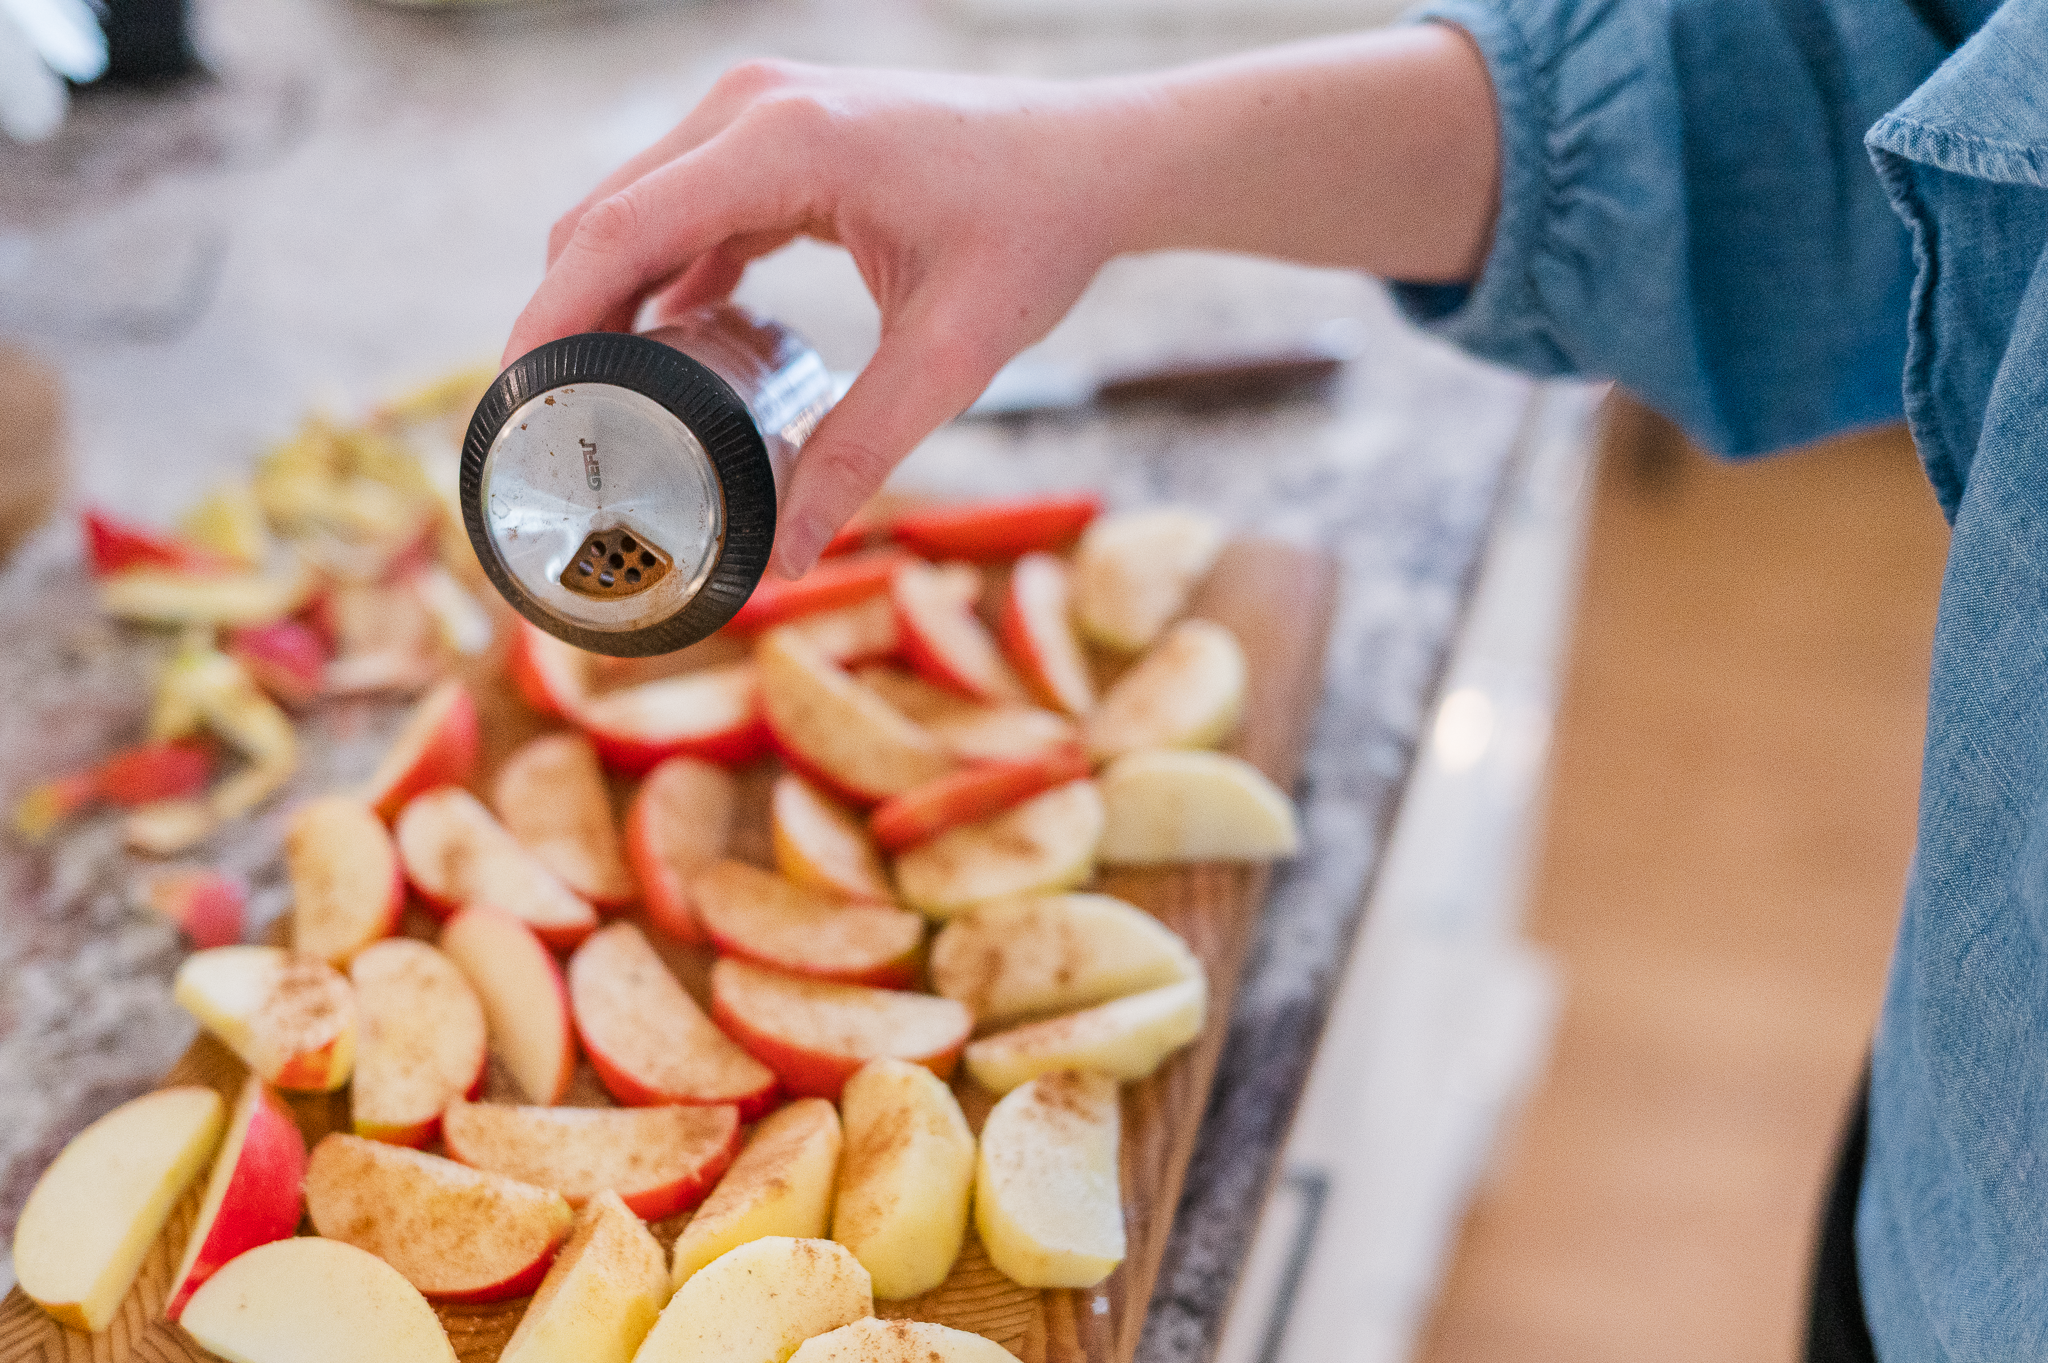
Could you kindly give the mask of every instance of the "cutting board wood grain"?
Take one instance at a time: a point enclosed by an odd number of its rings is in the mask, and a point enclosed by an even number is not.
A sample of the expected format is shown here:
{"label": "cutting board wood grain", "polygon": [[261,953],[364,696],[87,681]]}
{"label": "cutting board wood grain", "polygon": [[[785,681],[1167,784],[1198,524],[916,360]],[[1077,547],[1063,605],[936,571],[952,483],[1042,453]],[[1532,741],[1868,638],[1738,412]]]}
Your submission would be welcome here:
{"label": "cutting board wood grain", "polygon": [[[1129,1257],[1111,1277],[1093,1290],[1031,1291],[1013,1284],[991,1266],[970,1230],[966,1248],[945,1284],[920,1298],[878,1304],[878,1314],[939,1322],[988,1336],[1028,1363],[1131,1363],[1225,1036],[1244,960],[1269,882],[1265,867],[1205,864],[1170,869],[1110,871],[1100,887],[1142,906],[1182,935],[1207,967],[1212,1003],[1202,1035],[1146,1082],[1124,1086],[1121,1173]],[[1244,721],[1229,747],[1288,788],[1298,773],[1321,686],[1324,645],[1335,602],[1336,567],[1327,555],[1264,541],[1235,541],[1198,592],[1193,612],[1232,627],[1244,645],[1249,671]],[[159,1316],[170,1279],[197,1211],[202,1179],[173,1212],[111,1329],[96,1336],[58,1326],[15,1289],[0,1306],[0,1363],[188,1363],[213,1358]],[[471,676],[487,732],[480,791],[511,748],[552,726],[524,706],[503,678],[502,645]],[[527,1302],[523,1298],[502,1304],[437,1307],[462,1363],[495,1361]],[[227,1050],[203,1034],[163,1082],[212,1084],[231,1099],[245,1071]],[[743,779],[744,815],[732,853],[766,863],[766,793],[771,774],[764,766]],[[309,1142],[348,1125],[346,1094],[289,1100]],[[708,956],[663,942],[663,954],[689,989],[703,997]],[[963,1076],[955,1085],[971,1124],[978,1130],[994,1098]],[[584,1061],[568,1101],[595,1106],[607,1101]],[[671,1244],[688,1219],[686,1214],[652,1226],[664,1245]],[[415,909],[406,930],[430,936],[433,924]],[[501,1075],[493,1074],[486,1096],[513,1096]],[[711,661],[720,645],[712,640],[692,662]]]}

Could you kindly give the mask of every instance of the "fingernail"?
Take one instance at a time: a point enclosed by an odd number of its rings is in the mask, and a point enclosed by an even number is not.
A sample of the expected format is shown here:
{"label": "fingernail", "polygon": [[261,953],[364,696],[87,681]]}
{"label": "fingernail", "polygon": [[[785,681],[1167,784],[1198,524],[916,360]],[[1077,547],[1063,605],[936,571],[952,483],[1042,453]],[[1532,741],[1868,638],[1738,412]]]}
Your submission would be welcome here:
{"label": "fingernail", "polygon": [[778,535],[773,556],[773,566],[784,578],[793,579],[801,576],[812,566],[826,538],[815,522],[791,520]]}

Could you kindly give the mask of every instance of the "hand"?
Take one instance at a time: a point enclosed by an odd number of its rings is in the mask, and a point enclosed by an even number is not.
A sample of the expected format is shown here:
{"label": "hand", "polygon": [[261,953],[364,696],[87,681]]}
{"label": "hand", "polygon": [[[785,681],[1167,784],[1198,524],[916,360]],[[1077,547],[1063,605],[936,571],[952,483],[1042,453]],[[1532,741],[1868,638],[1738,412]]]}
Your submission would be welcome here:
{"label": "hand", "polygon": [[1002,364],[1057,323],[1103,263],[1118,252],[1176,247],[1254,252],[1426,281],[1470,279],[1485,257],[1499,187],[1497,137],[1490,81],[1474,44],[1455,28],[1422,25],[1286,47],[1154,76],[1072,83],[750,63],[727,74],[675,130],[612,175],[553,228],[547,276],[515,326],[505,358],[578,331],[629,329],[648,304],[658,321],[729,294],[748,262],[804,234],[849,250],[881,312],[880,347],[852,388],[806,443],[781,504],[773,567],[795,577],[919,440],[971,403]]}
{"label": "hand", "polygon": [[784,575],[797,575],[919,440],[973,402],[1004,361],[1048,332],[1116,249],[1117,154],[1112,131],[1126,112],[1116,87],[820,69],[759,62],[731,71],[675,130],[609,178],[553,228],[547,277],[515,325],[506,360],[551,339],[588,330],[628,330],[645,302],[659,320],[728,295],[748,262],[803,234],[849,250],[881,312],[881,346],[847,394],[806,443],[782,505],[773,563]]}

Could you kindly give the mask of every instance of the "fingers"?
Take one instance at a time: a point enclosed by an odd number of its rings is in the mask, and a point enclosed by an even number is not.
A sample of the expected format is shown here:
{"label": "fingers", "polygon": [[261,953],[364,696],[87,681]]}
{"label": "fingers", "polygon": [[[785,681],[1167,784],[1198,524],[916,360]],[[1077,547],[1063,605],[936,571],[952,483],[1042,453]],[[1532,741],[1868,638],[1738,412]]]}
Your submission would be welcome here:
{"label": "fingers", "polygon": [[507,362],[545,342],[583,331],[628,328],[642,298],[653,288],[686,273],[694,262],[729,239],[800,226],[801,210],[784,199],[757,165],[748,174],[729,132],[690,153],[664,165],[602,201],[584,215],[514,327],[504,356]]}
{"label": "fingers", "polygon": [[881,348],[804,447],[780,508],[771,567],[786,578],[806,572],[837,529],[867,502],[893,468],[933,430],[965,409],[981,392],[1006,356],[988,344],[983,331],[926,322],[885,330]]}
{"label": "fingers", "polygon": [[648,325],[663,326],[695,308],[727,299],[736,288],[749,263],[782,247],[796,235],[792,232],[776,232],[731,239],[701,256],[678,278],[655,294],[648,307]]}

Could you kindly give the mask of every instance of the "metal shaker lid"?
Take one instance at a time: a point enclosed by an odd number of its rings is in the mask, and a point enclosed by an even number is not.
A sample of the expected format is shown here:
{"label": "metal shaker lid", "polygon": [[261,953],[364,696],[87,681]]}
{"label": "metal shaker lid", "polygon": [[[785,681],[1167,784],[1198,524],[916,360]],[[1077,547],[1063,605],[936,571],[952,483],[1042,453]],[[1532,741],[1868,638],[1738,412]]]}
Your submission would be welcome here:
{"label": "metal shaker lid", "polygon": [[471,420],[461,462],[460,497],[468,536],[493,584],[523,616],[548,632],[589,651],[617,656],[647,656],[671,652],[712,634],[745,602],[766,567],[775,529],[776,489],[765,444],[746,406],[726,381],[690,356],[645,336],[590,332],[549,343],[516,360],[490,387]]}

